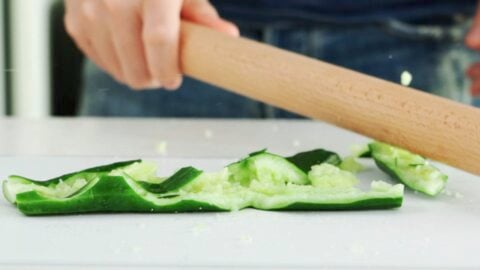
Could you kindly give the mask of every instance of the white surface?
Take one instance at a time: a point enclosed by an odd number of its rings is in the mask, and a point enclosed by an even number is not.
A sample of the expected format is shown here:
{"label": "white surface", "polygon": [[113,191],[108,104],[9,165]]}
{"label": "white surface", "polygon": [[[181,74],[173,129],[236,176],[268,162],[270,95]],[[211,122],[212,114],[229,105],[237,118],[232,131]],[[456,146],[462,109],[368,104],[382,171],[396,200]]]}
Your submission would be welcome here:
{"label": "white surface", "polygon": [[[257,121],[239,120],[234,121],[224,120],[135,119],[113,118],[108,119],[82,118],[55,118],[47,120],[17,119],[0,119],[0,155],[38,155],[63,156],[67,155],[82,156],[145,156],[149,157],[162,156],[158,151],[158,143],[167,142],[167,156],[182,157],[227,157],[236,158],[250,152],[267,147],[272,151],[282,154],[290,154],[303,150],[309,150],[315,147],[322,147],[327,148],[332,145],[332,139],[336,145],[343,145],[341,153],[346,155],[351,144],[366,141],[366,139],[351,132],[334,128],[330,125],[317,122],[305,121],[273,121],[261,120]],[[205,136],[206,131],[213,136]]]}
{"label": "white surface", "polygon": [[12,36],[12,66],[13,70],[12,75],[12,92],[13,114],[24,117],[39,117],[48,116],[50,111],[50,73],[49,20],[49,11],[53,0],[15,0],[10,2],[12,14],[11,30]]}
{"label": "white surface", "polygon": [[[169,269],[190,267],[196,269],[218,269],[251,267],[276,269],[285,268],[383,269],[387,267],[410,268],[479,269],[480,265],[478,244],[480,240],[480,183],[477,177],[446,166],[440,166],[450,177],[448,189],[454,195],[433,199],[407,192],[403,208],[395,210],[344,212],[270,212],[251,210],[229,213],[185,214],[125,214],[46,217],[25,217],[2,199],[0,203],[0,268],[31,269],[70,269],[98,268],[135,269],[152,267]],[[8,148],[5,139],[0,140],[0,178],[13,173],[34,177],[45,178],[69,171],[122,159],[141,157],[157,161],[161,167],[161,174],[166,174],[183,165],[194,165],[207,170],[216,170],[231,160],[231,150],[238,158],[261,145],[271,147],[273,151],[288,154],[301,150],[294,139],[306,148],[323,147],[345,153],[350,143],[366,141],[363,137],[324,124],[304,121],[265,122],[259,121],[226,121],[130,120],[100,121],[91,119],[71,121],[57,119],[49,122],[0,121],[0,134],[6,131],[14,147]],[[167,155],[154,154],[154,138],[169,140]],[[361,174],[362,179],[377,179],[386,177],[374,169]],[[85,140],[71,142],[71,147],[60,148],[50,148],[55,145],[68,146],[68,134],[72,134],[74,140],[89,135]],[[206,127],[212,130],[214,138],[207,139],[202,136]],[[94,156],[86,157],[81,155],[90,151]],[[27,143],[27,133],[34,142]],[[129,140],[130,151],[124,145]],[[51,152],[57,156],[42,156]]]}

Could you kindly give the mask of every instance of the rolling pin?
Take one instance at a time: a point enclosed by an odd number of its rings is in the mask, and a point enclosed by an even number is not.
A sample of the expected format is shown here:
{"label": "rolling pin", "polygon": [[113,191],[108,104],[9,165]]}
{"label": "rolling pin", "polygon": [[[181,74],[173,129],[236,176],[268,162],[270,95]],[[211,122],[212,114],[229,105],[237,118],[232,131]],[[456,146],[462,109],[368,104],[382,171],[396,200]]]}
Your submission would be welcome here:
{"label": "rolling pin", "polygon": [[480,109],[469,106],[340,67],[244,38],[234,38],[207,28],[182,21],[181,38],[181,65],[185,74],[197,79],[228,90],[310,118],[322,120],[384,142],[404,148],[424,156],[462,169],[480,176]]}

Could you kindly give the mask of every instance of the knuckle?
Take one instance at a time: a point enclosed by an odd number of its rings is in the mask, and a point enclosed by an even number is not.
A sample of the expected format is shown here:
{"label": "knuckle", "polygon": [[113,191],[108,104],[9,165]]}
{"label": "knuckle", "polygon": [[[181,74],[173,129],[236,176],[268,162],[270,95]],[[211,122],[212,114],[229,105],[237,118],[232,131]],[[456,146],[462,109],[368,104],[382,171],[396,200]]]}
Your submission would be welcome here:
{"label": "knuckle", "polygon": [[99,2],[101,1],[84,1],[84,2],[81,6],[81,11],[84,18],[89,21],[96,21],[99,16],[100,12],[100,6]]}

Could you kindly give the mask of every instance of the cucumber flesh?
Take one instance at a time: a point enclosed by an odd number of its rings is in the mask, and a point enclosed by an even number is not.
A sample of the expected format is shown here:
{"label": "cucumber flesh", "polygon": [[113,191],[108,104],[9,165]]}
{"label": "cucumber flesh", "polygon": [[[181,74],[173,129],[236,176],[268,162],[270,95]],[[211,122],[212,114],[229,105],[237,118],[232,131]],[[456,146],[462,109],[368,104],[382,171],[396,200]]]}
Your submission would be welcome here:
{"label": "cucumber flesh", "polygon": [[248,186],[252,180],[255,180],[263,182],[274,182],[280,184],[285,184],[289,183],[298,184],[308,184],[309,182],[307,174],[292,163],[283,157],[265,152],[263,151],[251,154],[246,158],[228,166],[228,169],[231,174],[231,181],[240,183],[245,186]]}
{"label": "cucumber flesh", "polygon": [[345,158],[344,158],[340,164],[338,166],[340,169],[348,171],[353,173],[357,173],[364,170],[365,169],[363,165],[358,162],[356,157],[354,156],[349,156]]}
{"label": "cucumber flesh", "polygon": [[324,163],[325,164],[317,165],[313,166],[311,171],[309,172],[308,176],[313,186],[318,187],[324,189],[344,189],[353,188],[358,182],[358,180],[353,173],[341,169],[337,167],[330,164]]}
{"label": "cucumber flesh", "polygon": [[369,146],[374,160],[378,167],[395,179],[401,182],[410,188],[428,195],[433,196],[437,195],[444,190],[448,179],[448,176],[439,171],[436,167],[431,164],[425,159],[419,155],[414,154],[406,150],[383,143],[379,142],[372,142]]}
{"label": "cucumber flesh", "polygon": [[56,183],[52,182],[47,186],[44,186],[41,181],[35,181],[18,176],[13,176],[9,177],[8,181],[4,181],[3,185],[3,192],[8,201],[12,203],[15,203],[16,194],[22,193],[30,191],[35,191],[43,195],[55,198],[66,198],[75,194],[79,190],[87,185],[87,184],[98,176],[96,174],[88,173],[80,173],[76,175],[72,175],[65,180],[59,179]]}

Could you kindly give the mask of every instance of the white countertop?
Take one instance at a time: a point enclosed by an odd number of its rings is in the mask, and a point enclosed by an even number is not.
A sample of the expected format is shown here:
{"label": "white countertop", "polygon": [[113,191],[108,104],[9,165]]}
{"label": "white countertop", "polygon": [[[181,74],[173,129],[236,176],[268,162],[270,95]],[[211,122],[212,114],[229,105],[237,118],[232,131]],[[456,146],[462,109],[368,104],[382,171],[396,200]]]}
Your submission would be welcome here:
{"label": "white countertop", "polygon": [[[439,165],[450,177],[447,193],[433,199],[406,191],[404,207],[394,210],[372,211],[318,212],[269,212],[250,209],[231,213],[184,214],[135,214],[81,215],[50,217],[25,217],[0,198],[0,269],[83,269],[87,268],[128,269],[152,268],[159,269],[240,269],[247,268],[270,269],[363,269],[408,268],[479,269],[480,217],[480,178],[443,165]],[[47,177],[88,166],[129,158],[142,158],[158,161],[163,174],[185,165],[193,165],[211,171],[250,152],[267,147],[273,152],[285,154],[322,147],[347,155],[350,144],[368,142],[367,138],[323,123],[308,121],[185,120],[169,119],[60,119],[38,120],[0,119],[0,179],[14,173],[34,177]],[[388,177],[372,167],[360,176],[369,180]],[[158,149],[161,142],[166,142],[166,153]]]}
{"label": "white countertop", "polygon": [[6,156],[14,155],[80,156],[143,156],[149,157],[160,156],[156,146],[162,142],[167,142],[168,156],[181,157],[229,157],[238,158],[252,151],[265,148],[277,153],[292,153],[307,149],[331,146],[331,140],[335,139],[335,144],[345,145],[344,152],[348,154],[348,148],[351,144],[366,141],[366,139],[351,132],[334,128],[327,124],[305,120],[222,120],[218,119],[204,120],[108,118],[57,118],[38,120],[0,118],[0,155]]}

